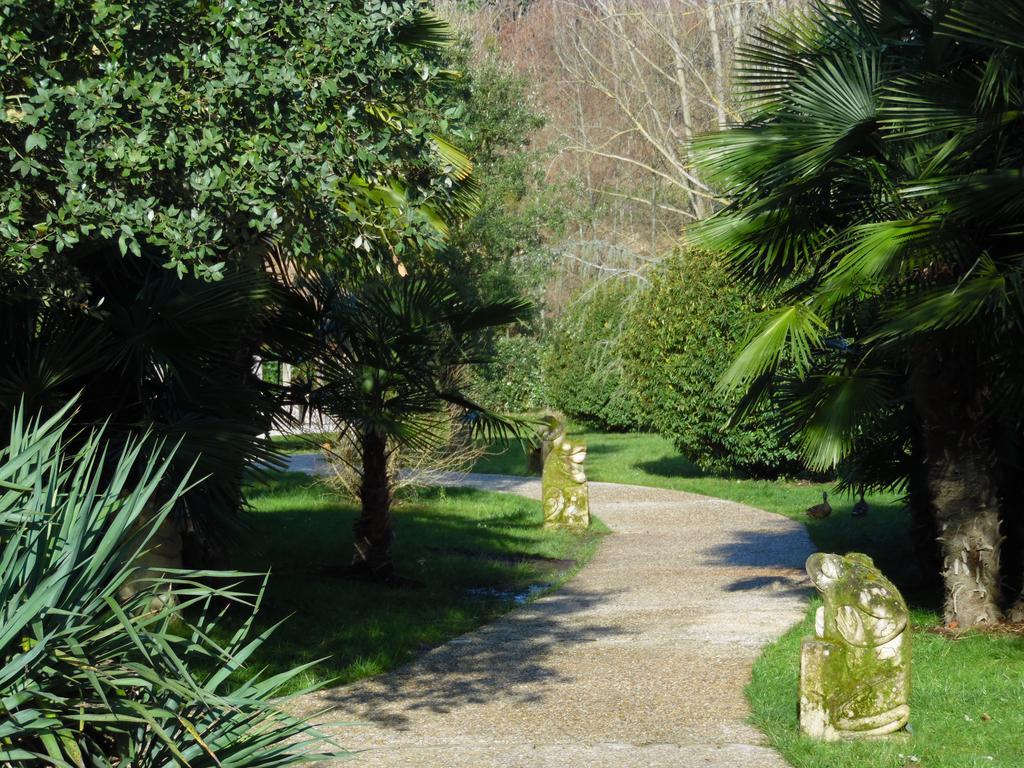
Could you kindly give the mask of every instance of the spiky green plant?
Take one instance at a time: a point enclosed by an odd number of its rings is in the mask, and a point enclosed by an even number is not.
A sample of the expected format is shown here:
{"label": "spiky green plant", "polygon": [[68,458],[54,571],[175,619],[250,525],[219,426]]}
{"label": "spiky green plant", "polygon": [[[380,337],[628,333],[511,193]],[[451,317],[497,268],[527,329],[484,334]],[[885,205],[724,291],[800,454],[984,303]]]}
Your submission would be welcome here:
{"label": "spiky green plant", "polygon": [[136,564],[185,485],[161,489],[172,456],[144,458],[144,443],[134,440],[115,456],[106,449],[102,430],[91,432],[72,453],[67,450],[70,420],[67,406],[48,420],[26,420],[20,409],[14,416],[8,446],[0,452],[0,766],[24,766],[165,768],[170,766],[256,768],[279,768],[325,756],[320,735],[306,722],[283,714],[271,697],[305,667],[266,679],[234,684],[231,675],[266,638],[268,632],[251,638],[251,621],[243,624],[225,645],[211,639],[228,606],[251,599],[237,587],[243,574],[177,571],[144,574]]}
{"label": "spiky green plant", "polygon": [[513,296],[478,303],[460,298],[448,282],[440,277],[370,278],[354,289],[325,276],[310,283],[309,290],[320,310],[320,344],[315,363],[316,383],[310,394],[311,405],[350,433],[359,450],[361,514],[355,525],[354,571],[386,580],[392,577],[392,530],[389,455],[396,449],[431,450],[447,435],[454,411],[468,436],[479,436],[490,442],[520,433],[526,423],[504,417],[478,404],[468,396],[467,366],[488,362],[488,344],[480,331],[516,322],[532,310],[531,302]]}
{"label": "spiky green plant", "polygon": [[697,143],[701,166],[730,202],[695,234],[699,243],[728,253],[734,274],[749,284],[784,296],[745,343],[722,384],[750,391],[753,400],[777,379],[783,358],[797,372],[788,383],[790,421],[808,463],[819,470],[842,465],[856,472],[854,483],[908,486],[915,506],[933,514],[943,550],[947,621],[966,627],[1001,617],[1000,523],[1019,522],[1020,399],[1024,382],[1019,353],[1024,337],[1023,141],[1024,119],[1024,2],[1017,0],[818,0],[804,11],[762,26],[738,55],[736,80],[742,93],[744,122]]}

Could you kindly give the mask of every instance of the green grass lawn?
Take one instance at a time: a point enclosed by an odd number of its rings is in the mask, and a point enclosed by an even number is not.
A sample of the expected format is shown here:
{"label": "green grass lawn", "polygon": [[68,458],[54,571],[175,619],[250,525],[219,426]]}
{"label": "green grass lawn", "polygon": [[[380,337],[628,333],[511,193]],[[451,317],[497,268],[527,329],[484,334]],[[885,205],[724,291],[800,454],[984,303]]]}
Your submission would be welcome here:
{"label": "green grass lawn", "polygon": [[352,526],[357,510],[316,480],[299,473],[269,473],[269,483],[248,488],[254,514],[234,563],[241,570],[271,573],[258,620],[260,629],[286,619],[246,666],[250,671],[266,667],[269,674],[324,657],[328,657],[294,684],[296,688],[333,679],[340,684],[388,670],[425,651],[503,614],[523,600],[559,586],[592,556],[605,529],[598,521],[585,535],[541,528],[540,503],[513,496],[460,489],[427,489],[401,505],[396,514],[395,556],[399,575],[423,584],[415,587],[389,587],[320,574],[324,566],[345,565],[351,560]]}
{"label": "green grass lawn", "polygon": [[[814,601],[804,621],[766,649],[756,664],[748,693],[754,721],[795,768],[970,768],[977,766],[1024,768],[1024,638],[1017,636],[969,635],[956,639],[934,632],[941,620],[937,611],[941,596],[920,579],[911,548],[908,515],[892,495],[868,497],[872,509],[865,519],[850,517],[851,498],[829,498],[835,512],[826,520],[810,520],[803,511],[821,500],[821,492],[830,485],[805,482],[773,482],[703,476],[691,463],[678,455],[669,441],[654,434],[610,434],[570,425],[570,435],[580,437],[588,444],[587,475],[592,480],[646,485],[704,494],[751,505],[805,522],[816,547],[825,552],[865,551],[902,590],[912,608],[913,644],[911,736],[903,738],[853,743],[825,744],[800,737],[798,729],[797,695],[801,638],[813,634]],[[525,452],[518,446],[487,456],[477,464],[476,472],[527,475]]]}

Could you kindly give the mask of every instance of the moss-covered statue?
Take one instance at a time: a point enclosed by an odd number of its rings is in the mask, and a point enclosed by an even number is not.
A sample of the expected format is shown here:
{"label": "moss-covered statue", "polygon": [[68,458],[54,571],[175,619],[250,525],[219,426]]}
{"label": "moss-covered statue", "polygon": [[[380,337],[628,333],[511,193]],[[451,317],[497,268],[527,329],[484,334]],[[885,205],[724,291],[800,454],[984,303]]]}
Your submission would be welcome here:
{"label": "moss-covered statue", "polygon": [[544,417],[544,426],[538,431],[536,444],[531,447],[528,452],[528,471],[532,474],[542,475],[547,457],[551,452],[554,441],[565,434],[566,428],[564,419],[550,414]]}
{"label": "moss-covered statue", "polygon": [[587,528],[590,523],[588,488],[583,466],[586,455],[586,445],[570,441],[563,433],[553,440],[551,449],[545,461],[542,481],[544,524],[551,527],[556,525]]}
{"label": "moss-covered statue", "polygon": [[818,553],[809,557],[806,567],[812,581],[823,597],[824,605],[817,610],[814,637],[805,639],[802,646],[800,688],[800,724],[803,732],[812,737],[830,741],[890,734],[904,728],[909,718],[910,660],[907,605],[899,592],[881,573],[867,555],[854,553],[844,556]]}

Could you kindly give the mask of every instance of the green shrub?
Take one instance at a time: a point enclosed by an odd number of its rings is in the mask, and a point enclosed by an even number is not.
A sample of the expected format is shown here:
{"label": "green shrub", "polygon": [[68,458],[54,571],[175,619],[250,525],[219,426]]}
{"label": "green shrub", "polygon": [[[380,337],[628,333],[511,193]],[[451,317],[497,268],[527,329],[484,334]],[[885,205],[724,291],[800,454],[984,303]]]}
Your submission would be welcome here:
{"label": "green shrub", "polygon": [[492,360],[485,365],[475,367],[472,373],[472,392],[479,402],[490,408],[510,413],[524,413],[542,409],[546,404],[544,395],[541,362],[543,348],[540,339],[531,335],[502,336],[493,339]]}
{"label": "green shrub", "polygon": [[797,472],[800,466],[793,446],[778,434],[779,411],[771,404],[729,430],[723,429],[738,404],[738,396],[722,396],[713,387],[731,362],[733,352],[746,333],[749,318],[755,310],[749,296],[739,289],[716,257],[697,251],[686,251],[667,258],[654,273],[649,286],[634,304],[622,345],[625,373],[635,396],[654,428],[673,440],[679,451],[708,473],[725,474],[737,472],[756,477],[774,477]]}
{"label": "green shrub", "polygon": [[273,697],[306,667],[238,684],[232,675],[264,640],[267,632],[253,638],[250,619],[222,645],[211,640],[227,605],[247,603],[252,597],[234,589],[241,574],[142,571],[137,565],[183,489],[166,486],[164,476],[169,460],[145,459],[146,445],[135,441],[119,453],[106,449],[101,432],[85,437],[69,424],[67,408],[47,422],[25,424],[20,413],[14,417],[8,448],[0,450],[0,766],[77,766],[151,768],[186,765],[196,768],[282,768],[328,755],[317,750],[322,740],[305,721],[282,714]]}
{"label": "green shrub", "polygon": [[588,290],[574,301],[556,322],[547,336],[543,361],[544,388],[549,403],[570,416],[609,430],[629,430],[643,426],[644,419],[638,403],[623,373],[621,337],[636,288],[632,282],[611,281]]}

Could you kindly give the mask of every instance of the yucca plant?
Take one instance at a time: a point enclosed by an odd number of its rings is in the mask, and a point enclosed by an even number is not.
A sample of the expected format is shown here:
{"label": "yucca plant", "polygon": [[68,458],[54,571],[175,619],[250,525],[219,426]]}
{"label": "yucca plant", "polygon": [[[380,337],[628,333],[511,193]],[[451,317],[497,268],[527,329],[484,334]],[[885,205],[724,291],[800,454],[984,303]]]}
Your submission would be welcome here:
{"label": "yucca plant", "polygon": [[[721,386],[748,390],[751,402],[775,383],[788,390],[788,416],[809,465],[817,469],[844,467],[851,485],[908,487],[913,507],[932,515],[942,549],[946,621],[964,628],[1002,617],[1001,525],[1019,523],[1020,401],[1024,377],[1018,353],[1024,340],[1024,191],[1020,170],[1024,162],[1024,3],[1019,0],[818,0],[802,11],[761,27],[738,54],[736,78],[744,106],[744,122],[696,143],[700,165],[729,201],[726,207],[694,232],[695,241],[728,254],[734,275],[755,287],[784,294],[740,351]],[[779,381],[782,359],[797,373],[791,381]]]}
{"label": "yucca plant", "polygon": [[231,675],[267,637],[268,631],[252,638],[250,619],[223,646],[210,639],[229,606],[252,601],[238,586],[243,574],[177,571],[143,574],[135,564],[188,481],[162,488],[173,453],[146,451],[142,441],[132,441],[114,456],[105,446],[103,430],[90,432],[69,452],[70,409],[66,407],[47,420],[26,420],[21,409],[14,415],[8,446],[0,452],[0,766],[200,767],[277,768],[324,757],[323,739],[307,722],[283,714],[272,697],[305,666],[271,678],[236,684]]}

